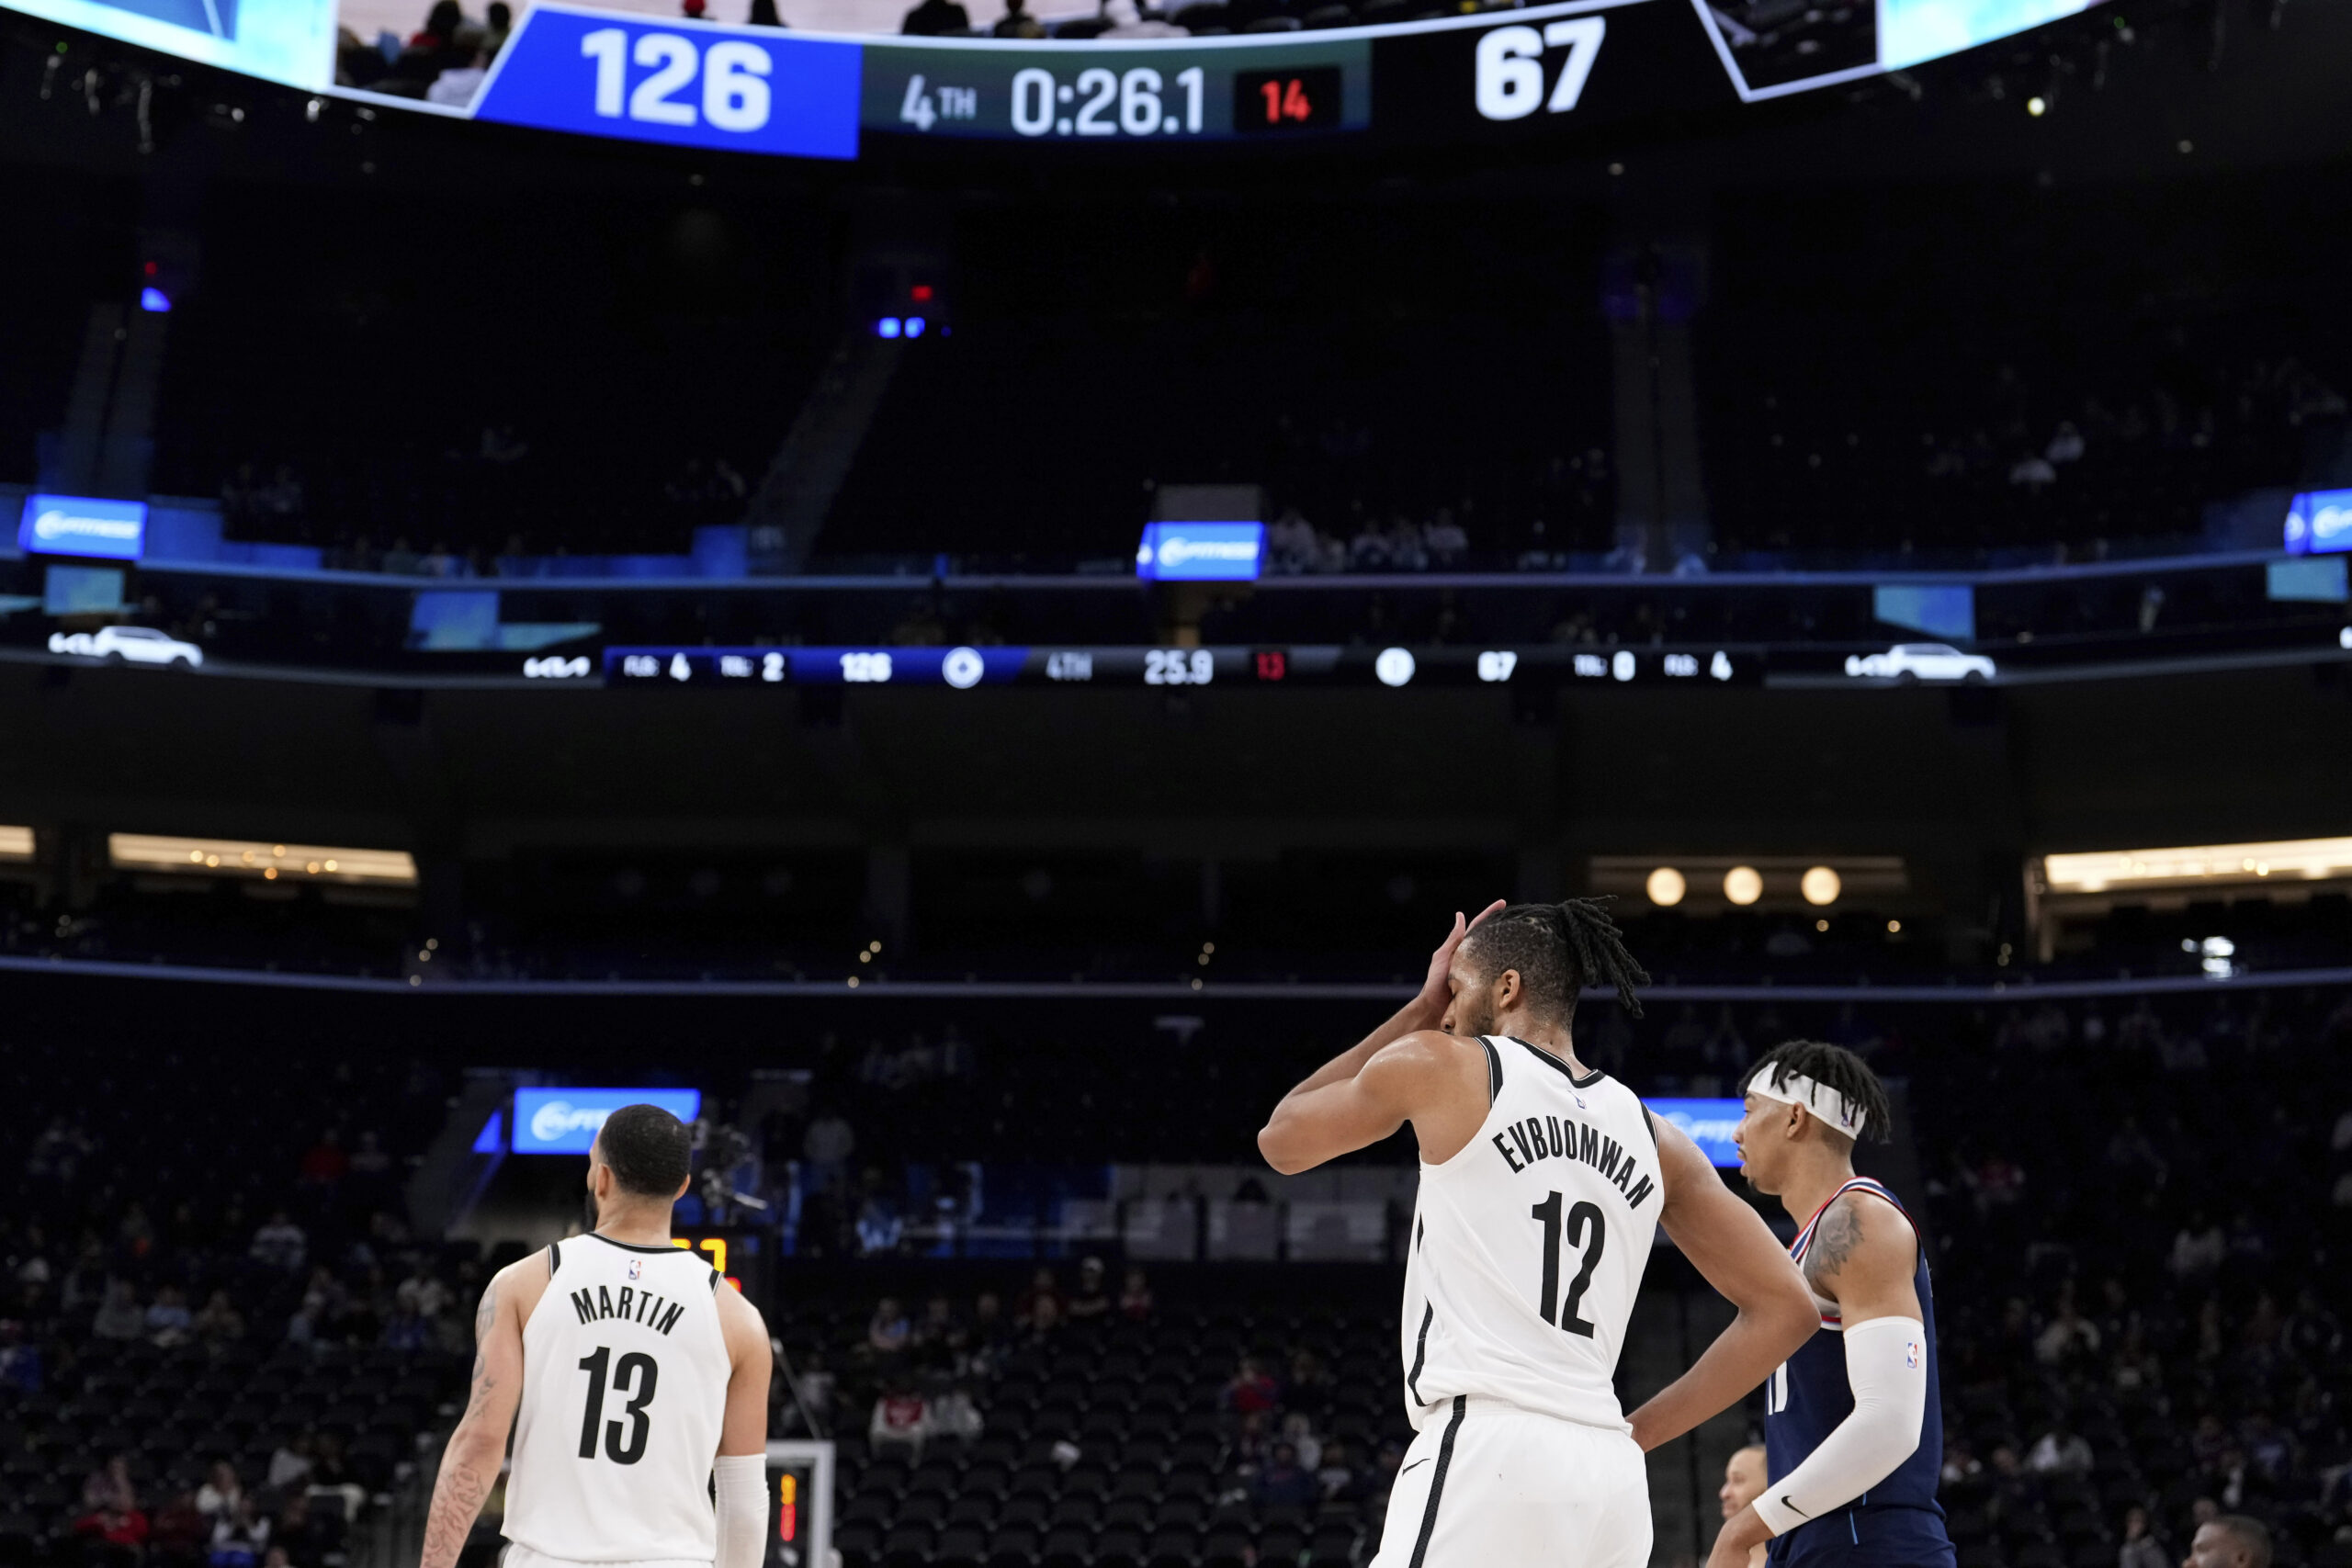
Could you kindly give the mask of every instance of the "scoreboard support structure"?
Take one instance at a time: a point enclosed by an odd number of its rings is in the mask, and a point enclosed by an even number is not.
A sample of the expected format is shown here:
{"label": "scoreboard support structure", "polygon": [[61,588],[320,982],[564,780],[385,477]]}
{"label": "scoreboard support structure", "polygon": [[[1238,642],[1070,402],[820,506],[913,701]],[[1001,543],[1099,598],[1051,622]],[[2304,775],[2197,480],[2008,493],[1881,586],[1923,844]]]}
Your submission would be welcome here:
{"label": "scoreboard support structure", "polygon": [[829,1439],[771,1439],[766,1446],[766,1470],[770,1490],[772,1527],[763,1568],[839,1568],[839,1558],[831,1544],[836,1457],[835,1445]]}

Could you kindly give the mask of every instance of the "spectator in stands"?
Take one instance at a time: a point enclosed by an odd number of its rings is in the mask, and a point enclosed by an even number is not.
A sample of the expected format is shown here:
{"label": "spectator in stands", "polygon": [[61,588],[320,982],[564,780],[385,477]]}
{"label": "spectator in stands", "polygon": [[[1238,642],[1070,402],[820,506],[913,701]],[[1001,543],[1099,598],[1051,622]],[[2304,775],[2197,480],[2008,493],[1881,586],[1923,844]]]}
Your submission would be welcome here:
{"label": "spectator in stands", "polygon": [[854,1229],[861,1254],[869,1256],[895,1252],[904,1238],[905,1226],[885,1193],[876,1188],[867,1191],[859,1212]]}
{"label": "spectator in stands", "polygon": [[195,1315],[191,1325],[194,1337],[200,1345],[216,1353],[243,1339],[245,1332],[244,1319],[236,1310],[225,1290],[216,1289],[210,1294],[204,1307]]}
{"label": "spectator in stands", "polygon": [[1069,1300],[1065,1310],[1069,1322],[1083,1325],[1098,1324],[1107,1319],[1114,1305],[1107,1291],[1105,1265],[1099,1257],[1089,1256],[1081,1261],[1078,1287]]}
{"label": "spectator in stands", "polygon": [[942,36],[967,33],[970,26],[968,14],[965,6],[954,0],[920,0],[919,4],[905,14],[901,28],[902,34],[911,36]]}
{"label": "spectator in stands", "polygon": [[1326,1503],[1354,1500],[1351,1495],[1359,1478],[1352,1466],[1351,1450],[1342,1440],[1335,1438],[1322,1447],[1320,1461],[1314,1472],[1321,1501]]}
{"label": "spectator in stands", "polygon": [[968,1392],[960,1386],[950,1386],[931,1402],[931,1436],[934,1438],[967,1442],[978,1438],[985,1427],[984,1416]]}
{"label": "spectator in stands", "polygon": [[1189,29],[1156,17],[1148,17],[1141,11],[1136,0],[1103,0],[1102,17],[1108,24],[1099,36],[1109,39],[1159,37],[1188,37]]}
{"label": "spectator in stands", "polygon": [[[1761,1495],[1767,1483],[1767,1454],[1761,1444],[1751,1444],[1736,1450],[1726,1461],[1724,1478],[1717,1494],[1721,1517],[1727,1521]],[[1749,1552],[1748,1568],[1762,1568],[1767,1544],[1758,1542]]]}
{"label": "spectator in stands", "polygon": [[141,1337],[144,1329],[145,1320],[130,1280],[115,1278],[107,1285],[105,1297],[93,1319],[91,1331],[96,1337],[127,1342]]}
{"label": "spectator in stands", "polygon": [[2221,1226],[2200,1210],[2193,1211],[2188,1222],[2176,1234],[2167,1260],[2167,1268],[2176,1279],[2187,1283],[2209,1278],[2219,1269],[2226,1255],[2226,1239]]}
{"label": "spectator in stands", "polygon": [[1057,1295],[1046,1295],[1039,1298],[1034,1304],[1027,1323],[1026,1342],[1033,1347],[1043,1347],[1056,1337],[1065,1323],[1062,1298]]}
{"label": "spectator in stands", "polygon": [[[435,0],[423,28],[408,39],[409,47],[439,52],[454,49],[463,22],[462,11],[456,0]],[[242,465],[240,470],[250,476],[251,465]],[[249,483],[244,488],[250,490],[259,488]]]}
{"label": "spectator in stands", "polygon": [[1428,555],[1430,564],[1442,570],[1450,570],[1459,564],[1469,549],[1469,539],[1466,532],[1456,520],[1451,508],[1442,507],[1424,531],[1422,542]]}
{"label": "spectator in stands", "polygon": [[158,1290],[155,1299],[146,1310],[143,1322],[146,1337],[160,1348],[170,1348],[187,1342],[191,1332],[194,1318],[186,1303],[185,1293],[175,1285],[164,1285]]}
{"label": "spectator in stands", "polygon": [[413,1352],[424,1348],[430,1340],[430,1325],[408,1303],[396,1301],[392,1311],[385,1317],[379,1342],[386,1348],[405,1352]]}
{"label": "spectator in stands", "polygon": [[281,1492],[299,1483],[306,1483],[313,1465],[314,1436],[309,1429],[287,1436],[271,1455],[265,1483],[270,1490]]}
{"label": "spectator in stands", "polygon": [[1041,1267],[1035,1271],[1029,1287],[1015,1301],[1014,1316],[1016,1323],[1026,1325],[1035,1317],[1039,1303],[1050,1301],[1057,1322],[1062,1315],[1063,1302],[1055,1272],[1049,1268]]}
{"label": "spectator in stands", "polygon": [[110,1503],[89,1510],[74,1521],[74,1534],[91,1544],[91,1560],[97,1562],[128,1564],[137,1562],[143,1553],[150,1529],[147,1517],[134,1506],[121,1506]]}
{"label": "spectator in stands", "polygon": [[946,1294],[934,1294],[926,1304],[922,1318],[913,1326],[912,1346],[922,1353],[925,1363],[952,1370],[967,1347],[968,1333]]}
{"label": "spectator in stands", "polygon": [[1262,1508],[1283,1507],[1304,1510],[1314,1506],[1318,1491],[1313,1474],[1302,1466],[1296,1448],[1287,1442],[1278,1442],[1252,1483],[1252,1499]]}
{"label": "spectator in stands", "polygon": [[44,1363],[40,1346],[27,1342],[24,1323],[18,1318],[0,1319],[0,1385],[15,1389],[21,1394],[39,1393],[44,1380]]}
{"label": "spectator in stands", "polygon": [[2273,1551],[2270,1529],[2261,1520],[2241,1514],[2225,1514],[2200,1524],[2181,1568],[2270,1568]]}
{"label": "spectator in stands", "polygon": [[1043,39],[1046,35],[1042,24],[1026,10],[1025,0],[1006,0],[1005,15],[995,23],[991,29],[992,36],[1001,39]]}
{"label": "spectator in stands", "polygon": [[899,1302],[895,1297],[884,1297],[879,1301],[867,1326],[865,1344],[866,1349],[876,1358],[897,1357],[908,1350],[911,1338],[911,1325]]}
{"label": "spectator in stands", "polygon": [[233,1506],[216,1516],[207,1558],[211,1568],[255,1568],[269,1543],[270,1521],[258,1513],[251,1497],[241,1495]]}
{"label": "spectator in stands", "polygon": [[2057,1312],[2035,1340],[2035,1357],[2043,1366],[2061,1367],[2097,1356],[2100,1347],[2100,1332],[2097,1325],[2081,1315],[2075,1307],[2071,1281],[2064,1291]]}
{"label": "spectator in stands", "polygon": [[903,1385],[887,1389],[876,1402],[868,1426],[869,1447],[877,1458],[889,1451],[902,1451],[910,1462],[920,1463],[923,1447],[932,1433],[931,1406],[920,1389]]}
{"label": "spectator in stands", "polygon": [[508,0],[491,0],[485,10],[483,48],[494,57],[503,47],[513,30],[513,14]]}
{"label": "spectator in stands", "polygon": [[128,1454],[117,1453],[85,1478],[81,1495],[82,1506],[86,1511],[112,1510],[128,1512],[139,1506],[138,1492],[130,1473]]}
{"label": "spectator in stands", "polygon": [[305,1491],[297,1489],[288,1494],[272,1523],[270,1540],[272,1552],[283,1551],[295,1568],[322,1568],[328,1554],[341,1549],[344,1535],[334,1520],[313,1508]]}
{"label": "spectator in stands", "polygon": [[54,1117],[35,1141],[27,1159],[26,1173],[36,1181],[51,1181],[65,1187],[74,1181],[82,1161],[95,1152],[95,1143],[80,1124],[62,1115]]}
{"label": "spectator in stands", "polygon": [[249,1255],[265,1266],[291,1272],[300,1269],[305,1260],[308,1239],[306,1232],[282,1208],[274,1211],[269,1220],[254,1233]]}
{"label": "spectator in stands", "polygon": [[1141,1323],[1150,1321],[1154,1312],[1154,1297],[1144,1269],[1131,1265],[1125,1270],[1118,1308],[1122,1316],[1132,1322]]}
{"label": "spectator in stands", "polygon": [[342,1440],[333,1430],[320,1432],[316,1442],[311,1491],[314,1498],[323,1493],[337,1493],[343,1500],[343,1516],[346,1520],[355,1517],[367,1500],[367,1491],[353,1475],[345,1461]]}
{"label": "spectator in stands", "polygon": [[233,1466],[225,1461],[216,1461],[211,1466],[206,1481],[197,1493],[195,1500],[197,1508],[209,1519],[217,1520],[230,1514],[243,1501],[244,1494]]}
{"label": "spectator in stands", "polygon": [[1335,1387],[1335,1381],[1320,1357],[1311,1348],[1300,1347],[1292,1354],[1288,1381],[1282,1388],[1282,1400],[1286,1407],[1318,1417],[1328,1412]]}
{"label": "spectator in stands", "polygon": [[992,1365],[1011,1338],[1012,1328],[1003,1312],[1001,1299],[995,1292],[983,1292],[977,1297],[968,1337],[975,1360],[984,1368]]}
{"label": "spectator in stands", "polygon": [[2122,1540],[2118,1551],[2118,1568],[2169,1568],[2169,1562],[2163,1545],[2152,1533],[2147,1510],[2136,1506],[2128,1509],[2125,1517]]}
{"label": "spectator in stands", "polygon": [[[486,50],[477,50],[465,62],[441,72],[426,89],[425,100],[431,103],[461,107],[469,104],[488,75],[492,55]],[[280,1555],[273,1546],[269,1556]]]}
{"label": "spectator in stands", "polygon": [[1241,1359],[1233,1377],[1226,1384],[1221,1396],[1221,1404],[1227,1411],[1242,1416],[1270,1411],[1279,1404],[1281,1390],[1255,1356]]}
{"label": "spectator in stands", "polygon": [[424,1319],[435,1319],[448,1307],[452,1299],[449,1288],[421,1257],[396,1291],[396,1299],[401,1307]]}
{"label": "spectator in stands", "polygon": [[200,1561],[209,1543],[210,1523],[196,1506],[195,1495],[185,1489],[178,1491],[153,1520],[149,1544],[151,1556],[175,1568],[185,1568]]}
{"label": "spectator in stands", "polygon": [[2026,1458],[2026,1468],[2038,1474],[2087,1475],[2093,1462],[2092,1451],[2086,1440],[2062,1417],[2032,1445]]}

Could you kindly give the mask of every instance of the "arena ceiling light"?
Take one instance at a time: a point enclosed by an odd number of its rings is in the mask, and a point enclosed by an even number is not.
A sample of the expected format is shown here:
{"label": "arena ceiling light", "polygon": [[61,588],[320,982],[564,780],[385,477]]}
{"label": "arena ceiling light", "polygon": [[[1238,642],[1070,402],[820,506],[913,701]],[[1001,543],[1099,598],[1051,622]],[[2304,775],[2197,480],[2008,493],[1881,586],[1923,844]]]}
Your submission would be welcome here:
{"label": "arena ceiling light", "polygon": [[301,844],[117,833],[108,835],[109,860],[116,869],[152,873],[251,877],[264,880],[413,887],[418,880],[414,860],[407,852]]}
{"label": "arena ceiling light", "polygon": [[28,827],[0,825],[0,862],[19,862],[32,860],[35,851],[34,830]]}
{"label": "arena ceiling light", "polygon": [[1798,911],[1817,910],[1834,905],[1874,907],[1881,914],[1902,914],[1913,897],[1906,864],[1899,856],[1828,854],[1791,855],[1654,853],[1644,855],[1595,855],[1589,862],[1589,890],[1644,901],[1654,908],[1677,908],[1688,913],[1720,913],[1728,908]]}
{"label": "arena ceiling light", "polygon": [[2138,889],[2154,890],[2207,887],[2243,887],[2269,883],[2307,882],[2352,878],[2352,837],[2151,849],[2049,854],[2042,861],[2044,886],[2052,894],[2097,894]]}

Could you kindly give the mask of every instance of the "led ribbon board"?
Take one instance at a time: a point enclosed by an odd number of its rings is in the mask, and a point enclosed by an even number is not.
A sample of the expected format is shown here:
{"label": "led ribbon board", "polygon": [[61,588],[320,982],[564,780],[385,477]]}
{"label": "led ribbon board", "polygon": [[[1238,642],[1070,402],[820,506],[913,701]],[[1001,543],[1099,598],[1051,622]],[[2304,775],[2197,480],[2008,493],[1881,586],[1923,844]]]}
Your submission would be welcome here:
{"label": "led ribbon board", "polygon": [[614,1111],[633,1104],[651,1104],[667,1111],[685,1122],[699,1115],[700,1091],[693,1089],[527,1088],[515,1090],[511,1148],[514,1154],[576,1155],[588,1153],[597,1133]]}

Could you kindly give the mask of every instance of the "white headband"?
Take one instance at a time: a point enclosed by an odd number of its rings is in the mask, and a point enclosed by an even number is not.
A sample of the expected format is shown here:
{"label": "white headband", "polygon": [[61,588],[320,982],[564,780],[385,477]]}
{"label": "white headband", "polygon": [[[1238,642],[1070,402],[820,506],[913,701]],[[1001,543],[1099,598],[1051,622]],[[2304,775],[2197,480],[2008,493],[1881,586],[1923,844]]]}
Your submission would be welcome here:
{"label": "white headband", "polygon": [[1801,1106],[1838,1133],[1859,1141],[1867,1122],[1861,1105],[1804,1075],[1789,1073],[1777,1088],[1771,1081],[1774,1072],[1768,1067],[1758,1072],[1747,1086],[1747,1092],[1781,1103]]}

